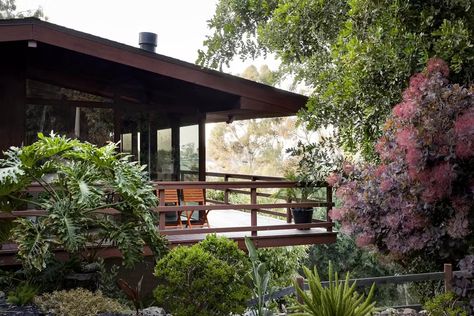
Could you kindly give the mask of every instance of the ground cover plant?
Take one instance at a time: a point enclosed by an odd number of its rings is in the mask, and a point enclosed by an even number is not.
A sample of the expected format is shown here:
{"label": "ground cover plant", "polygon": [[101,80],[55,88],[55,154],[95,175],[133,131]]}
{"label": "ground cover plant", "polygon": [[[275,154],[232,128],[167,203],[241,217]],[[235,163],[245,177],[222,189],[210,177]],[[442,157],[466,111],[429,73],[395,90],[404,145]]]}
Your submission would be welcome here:
{"label": "ground cover plant", "polygon": [[94,316],[101,312],[116,313],[127,311],[129,309],[114,300],[103,296],[100,291],[94,292],[79,288],[71,290],[56,291],[44,294],[35,298],[35,304],[44,312],[59,316]]}
{"label": "ground cover plant", "polygon": [[[99,246],[106,241],[110,242],[122,252],[124,264],[130,266],[139,261],[145,244],[149,245],[156,256],[160,256],[165,250],[163,238],[157,233],[151,208],[156,205],[156,197],[143,168],[125,156],[116,152],[116,144],[111,143],[103,147],[93,145],[53,134],[49,137],[39,134],[36,142],[31,145],[18,148],[12,147],[5,154],[5,158],[0,160],[0,209],[5,212],[21,208],[26,204],[34,205],[36,209],[46,210],[46,215],[33,220],[25,218],[17,218],[15,226],[12,230],[13,238],[18,245],[18,255],[25,269],[44,270],[51,259],[56,248],[61,247],[69,253],[71,258],[83,257],[95,253],[87,251],[87,246]],[[23,192],[32,182],[36,182],[44,191],[37,197]],[[107,208],[113,208],[119,212],[121,219],[117,220],[96,212]]]}
{"label": "ground cover plant", "polygon": [[359,165],[345,164],[340,173],[333,173],[327,181],[337,188],[336,195],[343,200],[343,205],[332,210],[331,217],[342,222],[342,230],[355,234],[359,246],[371,246],[411,270],[439,270],[442,263],[456,262],[468,253],[473,234],[474,182],[472,176],[474,172],[474,86],[466,87],[448,83],[449,67],[442,59],[434,58],[429,61],[425,70],[411,77],[409,86],[403,93],[403,100],[394,107],[384,126],[384,132],[376,147],[380,160],[377,164],[364,163]]}

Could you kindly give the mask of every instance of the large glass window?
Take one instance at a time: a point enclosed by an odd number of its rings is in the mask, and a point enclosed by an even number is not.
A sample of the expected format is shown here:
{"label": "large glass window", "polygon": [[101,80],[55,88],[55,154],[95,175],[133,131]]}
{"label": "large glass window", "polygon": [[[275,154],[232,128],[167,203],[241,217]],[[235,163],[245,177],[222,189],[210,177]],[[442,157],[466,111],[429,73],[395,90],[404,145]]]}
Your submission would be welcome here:
{"label": "large glass window", "polygon": [[157,176],[158,180],[173,180],[174,166],[173,154],[172,147],[172,131],[169,127],[168,129],[162,129],[157,131]]}
{"label": "large glass window", "polygon": [[105,108],[81,108],[64,105],[30,105],[26,106],[26,116],[25,120],[26,134],[26,143],[31,145],[37,138],[37,132],[48,134],[53,131],[55,134],[64,135],[71,138],[75,138],[95,144],[99,146],[103,146],[108,142],[114,140],[114,133],[113,110]]}
{"label": "large glass window", "polygon": [[183,179],[190,180],[198,180],[199,160],[199,132],[198,125],[191,125],[193,126],[180,127],[180,167]]}
{"label": "large glass window", "polygon": [[62,107],[46,105],[27,105],[26,107],[25,124],[26,138],[25,140],[26,144],[31,144],[37,140],[37,134],[40,132],[49,135],[53,130],[55,134],[65,135],[70,137],[74,137],[74,117],[75,113],[73,108],[66,106]]}
{"label": "large glass window", "polygon": [[28,79],[26,85],[26,91],[27,97],[34,101],[26,106],[25,125],[26,143],[30,144],[36,140],[38,131],[48,135],[52,130],[57,134],[90,142],[101,146],[114,139],[114,122],[113,101],[110,99],[80,91],[66,88],[37,81]]}

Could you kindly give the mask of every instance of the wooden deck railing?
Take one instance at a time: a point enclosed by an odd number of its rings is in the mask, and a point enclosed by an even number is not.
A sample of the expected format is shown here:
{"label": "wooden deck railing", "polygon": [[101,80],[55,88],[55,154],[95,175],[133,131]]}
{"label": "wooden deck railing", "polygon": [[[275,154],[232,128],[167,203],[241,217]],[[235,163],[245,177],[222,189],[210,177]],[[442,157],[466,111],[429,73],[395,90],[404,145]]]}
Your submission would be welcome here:
{"label": "wooden deck railing", "polygon": [[[245,180],[262,182],[263,181],[288,181],[283,177],[255,175],[232,173],[210,172],[206,172],[206,181],[216,181],[216,177],[219,181],[228,182]],[[234,188],[221,190],[224,192],[223,200],[208,199],[208,202],[215,204],[230,204],[230,194],[249,196],[251,195],[250,190],[246,190]],[[287,208],[286,213],[278,212],[273,210],[265,209],[262,205],[259,209],[259,213],[261,213],[284,218],[288,223],[292,223],[292,214],[289,207]],[[185,181],[189,176],[193,177],[197,177],[198,173],[197,171],[181,171],[181,175],[180,177],[181,181]],[[257,197],[272,198],[273,194],[265,192],[257,192]],[[323,202],[330,201],[332,202],[332,190],[327,190],[325,198]],[[286,203],[291,203],[291,199],[286,199]],[[317,200],[312,199],[311,202],[322,202]],[[320,184],[321,187],[326,187],[326,184]]]}
{"label": "wooden deck railing", "polygon": [[[154,182],[159,196],[160,204],[155,210],[159,213],[160,221],[159,227],[161,233],[168,235],[180,235],[206,233],[239,232],[250,231],[252,236],[257,236],[258,231],[315,228],[325,228],[328,232],[332,231],[333,224],[328,215],[328,211],[333,207],[332,194],[332,189],[325,183],[319,183],[314,186],[326,188],[326,199],[319,201],[299,202],[286,201],[283,203],[259,203],[258,197],[268,197],[272,195],[258,191],[262,190],[288,188],[297,188],[299,184],[295,182],[285,181],[280,178],[276,180],[272,177],[268,177],[251,176],[253,181],[227,181],[221,182],[211,181],[202,181],[158,182]],[[243,227],[209,228],[180,230],[167,230],[165,224],[165,216],[167,212],[206,211],[206,210],[224,212],[227,210],[246,210],[250,211],[250,225]],[[214,201],[208,201],[215,204],[208,205],[164,206],[164,190],[173,189],[180,190],[187,189],[218,190],[226,192],[231,192],[250,195],[250,204],[231,204],[228,197],[222,202]],[[311,223],[305,224],[291,224],[291,213],[288,209],[295,207],[318,207],[325,208],[326,212],[324,220],[315,220]],[[258,212],[287,217],[287,224],[277,225],[258,226]],[[269,211],[266,209],[278,209],[287,208],[286,214],[273,211]],[[246,175],[233,175],[234,178],[241,177],[246,177]],[[207,173],[211,176],[222,175],[215,173]],[[226,173],[226,179],[228,180],[232,177]],[[272,180],[266,180],[272,178]]]}

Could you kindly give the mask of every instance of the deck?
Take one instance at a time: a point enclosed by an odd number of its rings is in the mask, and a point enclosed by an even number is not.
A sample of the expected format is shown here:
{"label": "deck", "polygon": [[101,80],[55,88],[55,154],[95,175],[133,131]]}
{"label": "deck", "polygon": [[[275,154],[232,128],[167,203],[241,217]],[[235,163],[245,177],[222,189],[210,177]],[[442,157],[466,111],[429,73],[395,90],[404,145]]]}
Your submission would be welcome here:
{"label": "deck", "polygon": [[[324,227],[315,227],[307,229],[296,229],[291,227],[292,223],[288,225],[286,221],[265,215],[257,215],[259,225],[265,226],[290,226],[286,229],[272,230],[265,230],[259,231],[257,236],[253,236],[248,232],[215,232],[220,236],[225,236],[238,242],[240,248],[245,249],[244,240],[245,236],[250,237],[258,247],[273,247],[295,245],[304,245],[315,244],[332,243],[336,241],[336,232],[328,232]],[[210,229],[220,229],[251,226],[251,213],[235,210],[217,210],[209,213],[209,219]],[[197,233],[193,234],[180,234],[166,236],[172,246],[193,244],[205,239],[207,233]],[[195,228],[183,228],[192,232]]]}
{"label": "deck", "polygon": [[[182,245],[190,245],[200,242],[209,234],[215,234],[225,236],[236,241],[241,249],[245,249],[244,236],[251,238],[257,247],[271,247],[335,243],[337,232],[333,232],[333,224],[328,215],[329,210],[333,207],[332,194],[332,188],[325,183],[313,184],[325,192],[323,198],[302,202],[281,199],[277,201],[269,199],[271,190],[286,188],[297,188],[300,184],[293,182],[285,181],[280,178],[240,175],[222,174],[225,181],[188,181],[154,182],[158,198],[159,204],[154,210],[159,218],[158,231],[167,238],[171,247]],[[202,203],[190,205],[184,203],[170,206],[165,203],[165,190],[173,190],[183,193],[185,189],[201,190],[204,194],[212,190],[223,192],[223,200],[214,200],[206,198]],[[198,222],[203,219],[202,215],[207,211],[209,227],[196,225],[176,227],[171,227],[166,224],[166,213],[193,212],[199,214]],[[299,224],[292,223],[292,215],[290,208],[294,207],[307,207],[324,210],[324,218],[314,219],[309,223]],[[16,244],[7,244],[0,248],[0,265],[14,265],[19,263],[16,258]],[[0,213],[0,218],[31,217],[48,215],[45,210],[28,210],[9,213]],[[110,245],[95,249],[100,257],[121,257],[120,251]],[[247,196],[250,203],[246,204],[233,204],[230,197],[234,194]],[[120,214],[116,209],[104,209],[97,212],[111,215]],[[57,249],[56,254],[58,258],[67,257],[66,252]],[[27,191],[37,192],[39,188],[32,185]],[[151,251],[145,246],[144,255],[151,255]],[[213,173],[209,175],[214,179],[221,174]]]}

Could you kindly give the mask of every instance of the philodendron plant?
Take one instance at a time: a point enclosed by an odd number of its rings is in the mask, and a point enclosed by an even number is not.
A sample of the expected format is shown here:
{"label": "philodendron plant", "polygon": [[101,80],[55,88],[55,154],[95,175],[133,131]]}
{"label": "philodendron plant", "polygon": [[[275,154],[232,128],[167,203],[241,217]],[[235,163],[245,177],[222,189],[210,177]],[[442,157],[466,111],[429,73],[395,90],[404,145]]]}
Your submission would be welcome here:
{"label": "philodendron plant", "polygon": [[[81,256],[94,246],[105,242],[113,244],[122,252],[125,265],[132,265],[140,259],[146,242],[157,256],[166,249],[164,241],[156,231],[151,210],[156,204],[156,198],[143,167],[131,161],[129,157],[116,152],[116,144],[111,143],[101,148],[89,143],[52,134],[48,137],[38,133],[38,141],[30,145],[19,148],[13,147],[4,153],[5,158],[0,160],[0,210],[7,211],[17,209],[20,204],[34,205],[36,209],[46,210],[46,215],[33,220],[26,218],[17,218],[12,237],[18,245],[18,255],[25,267],[43,271],[55,248],[62,248],[72,256]],[[26,188],[32,183],[36,183],[42,187],[43,192],[35,197],[25,193]],[[99,210],[112,208],[120,212],[120,220],[115,220],[109,216],[104,216]]]}

